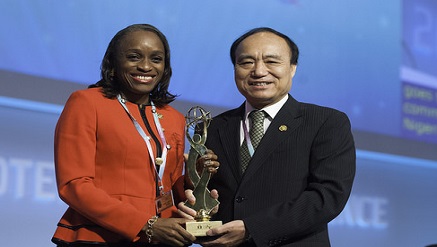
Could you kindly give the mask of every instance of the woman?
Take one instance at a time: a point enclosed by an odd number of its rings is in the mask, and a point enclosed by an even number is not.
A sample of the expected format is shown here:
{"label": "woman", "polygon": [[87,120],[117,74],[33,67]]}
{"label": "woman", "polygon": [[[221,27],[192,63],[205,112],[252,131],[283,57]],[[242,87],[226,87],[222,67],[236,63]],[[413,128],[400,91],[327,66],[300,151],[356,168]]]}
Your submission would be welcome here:
{"label": "woman", "polygon": [[[167,104],[177,97],[168,92],[171,71],[169,46],[165,36],[155,27],[145,24],[136,24],[119,31],[110,42],[102,62],[101,71],[102,79],[85,90],[74,92],[68,100],[58,122],[55,133],[55,162],[58,190],[61,198],[69,207],[61,219],[52,240],[57,246],[144,246],[148,243],[179,246],[191,244],[196,238],[184,230],[183,225],[186,219],[172,217],[178,216],[172,194],[172,188],[182,175],[184,158],[184,138],[185,120],[183,115]],[[208,153],[203,162],[214,167],[218,166],[215,154]],[[206,160],[214,158],[212,162]]]}

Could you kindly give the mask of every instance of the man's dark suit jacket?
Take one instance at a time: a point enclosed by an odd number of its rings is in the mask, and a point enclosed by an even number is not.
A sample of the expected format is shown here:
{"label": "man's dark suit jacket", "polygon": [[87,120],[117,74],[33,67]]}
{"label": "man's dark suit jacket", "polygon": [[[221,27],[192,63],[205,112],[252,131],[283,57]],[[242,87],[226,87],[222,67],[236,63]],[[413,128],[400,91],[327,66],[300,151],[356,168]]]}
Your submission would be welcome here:
{"label": "man's dark suit jacket", "polygon": [[240,144],[240,125],[245,109],[244,104],[237,108],[220,114],[211,121],[208,131],[206,146],[219,156],[220,168],[210,181],[209,188],[218,190],[220,204],[219,211],[211,220],[221,220],[225,223],[237,219],[243,220],[252,240],[244,245],[269,246],[330,246],[327,225],[333,219],[342,211],[349,197],[355,173],[355,165],[356,159],[354,143],[349,120],[345,114],[334,109],[299,102],[290,97],[272,121],[253,156],[245,173],[242,175],[239,156]]}

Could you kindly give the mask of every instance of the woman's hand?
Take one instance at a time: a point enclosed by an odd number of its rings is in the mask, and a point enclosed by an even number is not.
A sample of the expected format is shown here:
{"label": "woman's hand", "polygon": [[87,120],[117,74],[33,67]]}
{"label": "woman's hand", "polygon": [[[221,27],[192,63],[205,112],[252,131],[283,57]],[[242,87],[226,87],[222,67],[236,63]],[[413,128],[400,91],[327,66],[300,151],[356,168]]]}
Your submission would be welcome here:
{"label": "woman's hand", "polygon": [[[193,243],[196,239],[193,235],[186,231],[184,227],[185,223],[190,220],[179,218],[158,218],[152,227],[152,242],[156,242],[173,246],[180,246],[189,245]],[[145,227],[147,230],[147,223]]]}
{"label": "woman's hand", "polygon": [[[193,209],[185,205],[185,202],[180,202],[178,205],[178,212],[180,216],[186,219],[194,220],[195,215],[196,217],[197,212]],[[187,189],[186,191],[185,189],[185,195],[187,199],[187,201],[185,201],[193,206],[196,200],[195,195],[194,197],[193,192],[191,189]],[[210,193],[210,196],[215,199],[218,199],[219,196],[217,190],[213,189]],[[217,213],[218,209],[219,209],[219,205],[218,205],[213,208],[209,214],[211,216]]]}
{"label": "woman's hand", "polygon": [[218,160],[218,156],[211,150],[208,149],[206,153],[197,160],[197,170],[199,174],[200,174],[203,169],[207,169],[208,172],[212,174],[215,174],[219,168],[220,164],[217,160]]}

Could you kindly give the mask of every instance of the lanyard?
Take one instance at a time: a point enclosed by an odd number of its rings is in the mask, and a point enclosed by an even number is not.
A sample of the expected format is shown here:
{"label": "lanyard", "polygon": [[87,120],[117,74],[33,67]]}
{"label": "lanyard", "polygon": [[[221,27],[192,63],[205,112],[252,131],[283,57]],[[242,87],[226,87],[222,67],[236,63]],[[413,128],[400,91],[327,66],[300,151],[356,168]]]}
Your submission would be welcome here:
{"label": "lanyard", "polygon": [[252,157],[254,153],[254,149],[252,143],[250,139],[250,137],[249,133],[247,129],[246,122],[248,119],[247,117],[246,120],[242,122],[243,126],[244,135],[246,140],[246,142],[250,156]]}
{"label": "lanyard", "polygon": [[[161,127],[158,115],[156,111],[156,108],[153,102],[151,102],[153,116],[155,125],[157,129],[161,140],[163,145],[162,157],[158,157],[155,159],[150,141],[150,137],[146,134],[137,121],[130,113],[125,103],[126,100],[122,98],[120,94],[116,97],[130,118],[134,125],[136,129],[146,143],[153,166],[155,171],[158,176],[159,190],[162,191],[163,187],[162,180],[165,168],[168,148],[162,127]],[[155,165],[160,165],[159,173]]]}

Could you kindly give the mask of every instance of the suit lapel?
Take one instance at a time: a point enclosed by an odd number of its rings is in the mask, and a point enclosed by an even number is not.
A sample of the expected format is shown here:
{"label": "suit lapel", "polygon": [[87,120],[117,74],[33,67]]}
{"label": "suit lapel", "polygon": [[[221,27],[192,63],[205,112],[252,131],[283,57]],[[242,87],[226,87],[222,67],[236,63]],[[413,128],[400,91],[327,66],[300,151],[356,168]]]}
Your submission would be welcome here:
{"label": "suit lapel", "polygon": [[271,123],[265,134],[262,139],[258,147],[249,163],[248,167],[244,175],[245,178],[248,178],[255,173],[257,169],[261,167],[267,158],[275,149],[279,143],[286,139],[290,137],[290,136],[302,122],[301,115],[298,109],[299,103],[293,98],[290,95],[289,98],[282,108],[280,110]]}
{"label": "suit lapel", "polygon": [[241,179],[241,174],[239,153],[240,145],[240,122],[244,113],[244,103],[225,119],[226,123],[219,128],[219,134],[220,140],[223,144],[223,148],[225,156],[226,161],[230,168],[235,179],[239,182]]}

